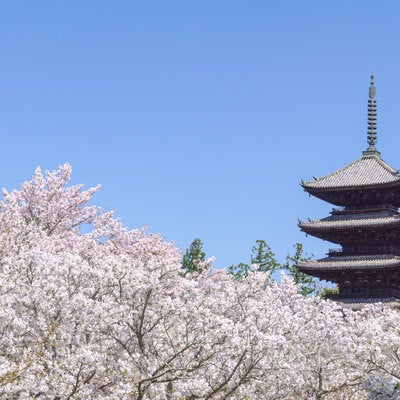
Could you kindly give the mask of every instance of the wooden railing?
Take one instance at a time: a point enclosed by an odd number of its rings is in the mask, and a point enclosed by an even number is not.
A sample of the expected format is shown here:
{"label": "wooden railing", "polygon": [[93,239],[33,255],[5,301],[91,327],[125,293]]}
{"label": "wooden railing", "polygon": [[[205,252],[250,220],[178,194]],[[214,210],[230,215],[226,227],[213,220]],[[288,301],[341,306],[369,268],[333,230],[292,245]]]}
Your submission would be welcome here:
{"label": "wooden railing", "polygon": [[383,254],[400,255],[400,248],[388,245],[383,246],[361,246],[350,248],[337,248],[329,249],[327,255],[332,257],[336,256],[359,255],[366,255]]}

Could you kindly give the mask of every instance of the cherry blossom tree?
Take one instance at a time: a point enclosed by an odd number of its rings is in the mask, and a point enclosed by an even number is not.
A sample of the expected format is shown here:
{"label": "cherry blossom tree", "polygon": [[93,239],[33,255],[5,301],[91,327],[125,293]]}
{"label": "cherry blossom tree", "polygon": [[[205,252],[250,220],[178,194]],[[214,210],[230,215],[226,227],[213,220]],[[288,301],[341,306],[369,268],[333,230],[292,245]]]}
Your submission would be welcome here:
{"label": "cherry blossom tree", "polygon": [[71,167],[67,164],[55,171],[42,173],[38,168],[31,181],[23,183],[21,189],[3,193],[0,215],[0,396],[6,399],[159,399],[174,400],[267,399],[272,400],[397,398],[400,375],[398,345],[400,339],[398,311],[382,306],[368,307],[359,312],[345,309],[330,301],[302,296],[292,278],[283,276],[279,285],[267,273],[256,270],[239,280],[224,270],[212,270],[211,260],[205,260],[200,272],[182,276],[182,255],[175,246],[143,228],[129,230],[111,213],[91,204],[99,186],[86,190],[80,185],[70,185]]}

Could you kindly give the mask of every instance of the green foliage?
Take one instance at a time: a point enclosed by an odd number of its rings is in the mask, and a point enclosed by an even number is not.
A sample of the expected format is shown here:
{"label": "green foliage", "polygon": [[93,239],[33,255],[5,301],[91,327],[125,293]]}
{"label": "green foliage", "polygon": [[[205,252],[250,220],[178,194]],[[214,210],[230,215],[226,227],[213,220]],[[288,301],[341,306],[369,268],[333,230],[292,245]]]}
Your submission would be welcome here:
{"label": "green foliage", "polygon": [[286,256],[285,264],[281,264],[276,260],[275,255],[265,240],[256,240],[255,244],[252,248],[251,257],[251,264],[241,263],[236,265],[232,265],[226,270],[238,280],[245,278],[252,272],[256,270],[272,273],[280,269],[286,271],[300,287],[299,293],[305,296],[314,295],[320,296],[325,299],[327,295],[338,293],[338,289],[334,288],[324,287],[319,281],[312,277],[299,271],[297,264],[300,261],[309,261],[312,257],[304,253],[302,243],[297,243],[293,246],[295,250],[294,254]]}
{"label": "green foliage", "polygon": [[338,294],[339,292],[339,291],[338,287],[332,287],[334,288],[328,287],[324,287],[320,293],[319,294],[322,299],[326,299],[329,295],[334,294]]}
{"label": "green foliage", "polygon": [[234,276],[237,280],[247,277],[249,273],[254,271],[255,267],[260,271],[273,273],[278,269],[283,267],[275,260],[275,255],[272,251],[270,247],[265,240],[256,240],[255,244],[252,248],[251,257],[251,265],[243,263],[236,265],[232,265],[228,268],[228,272]]}
{"label": "green foliage", "polygon": [[247,264],[243,263],[239,263],[238,265],[231,265],[228,269],[228,273],[229,273],[235,277],[235,279],[239,280],[248,276],[249,272],[253,272],[253,270],[251,266]]}
{"label": "green foliage", "polygon": [[295,282],[301,285],[300,293],[306,296],[312,294],[316,292],[316,283],[314,278],[299,271],[296,264],[300,261],[306,261],[312,258],[303,253],[303,244],[297,243],[293,246],[295,249],[295,253],[292,255],[288,254],[286,258],[286,262],[284,268],[293,278]]}
{"label": "green foliage", "polygon": [[206,253],[202,250],[203,242],[197,238],[192,241],[189,248],[186,251],[182,259],[182,267],[185,274],[196,272],[202,272],[202,262],[205,261]]}
{"label": "green foliage", "polygon": [[267,271],[271,273],[275,272],[278,269],[282,266],[276,261],[275,256],[270,247],[264,240],[256,240],[256,244],[253,246],[252,251],[251,261],[252,265],[257,265],[259,271]]}

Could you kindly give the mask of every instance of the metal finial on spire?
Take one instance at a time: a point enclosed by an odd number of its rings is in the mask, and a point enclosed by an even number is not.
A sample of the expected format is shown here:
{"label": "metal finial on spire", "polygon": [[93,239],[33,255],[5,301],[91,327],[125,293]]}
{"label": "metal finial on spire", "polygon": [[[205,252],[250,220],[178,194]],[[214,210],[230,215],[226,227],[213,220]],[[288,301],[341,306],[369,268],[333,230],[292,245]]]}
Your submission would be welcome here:
{"label": "metal finial on spire", "polygon": [[371,80],[369,89],[368,110],[368,131],[367,141],[369,146],[367,150],[364,154],[374,155],[378,155],[380,154],[377,150],[375,146],[377,139],[377,103],[375,98],[376,94],[376,89],[374,85],[374,76],[372,73]]}
{"label": "metal finial on spire", "polygon": [[370,99],[374,99],[376,94],[376,90],[374,84],[374,74],[372,74],[371,77],[371,81],[369,91],[369,97]]}

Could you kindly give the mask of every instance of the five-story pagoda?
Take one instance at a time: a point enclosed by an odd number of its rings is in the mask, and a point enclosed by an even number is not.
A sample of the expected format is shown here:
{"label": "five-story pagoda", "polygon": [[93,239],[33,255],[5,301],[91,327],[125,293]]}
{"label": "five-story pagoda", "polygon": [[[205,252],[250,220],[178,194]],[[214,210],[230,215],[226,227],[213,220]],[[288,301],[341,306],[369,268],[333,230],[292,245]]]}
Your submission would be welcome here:
{"label": "five-story pagoda", "polygon": [[400,173],[385,162],[376,148],[377,132],[376,116],[377,112],[375,93],[374,78],[372,74],[368,104],[368,147],[359,158],[347,166],[324,177],[300,183],[307,193],[340,207],[332,210],[331,215],[320,220],[299,221],[299,228],[308,234],[341,245],[340,249],[330,250],[326,258],[296,263],[299,271],[338,284],[339,294],[330,298],[347,303],[380,302],[388,302],[400,297],[400,217],[398,209],[400,205]]}

